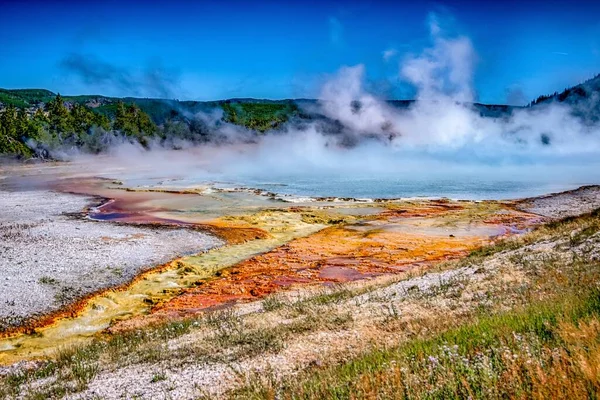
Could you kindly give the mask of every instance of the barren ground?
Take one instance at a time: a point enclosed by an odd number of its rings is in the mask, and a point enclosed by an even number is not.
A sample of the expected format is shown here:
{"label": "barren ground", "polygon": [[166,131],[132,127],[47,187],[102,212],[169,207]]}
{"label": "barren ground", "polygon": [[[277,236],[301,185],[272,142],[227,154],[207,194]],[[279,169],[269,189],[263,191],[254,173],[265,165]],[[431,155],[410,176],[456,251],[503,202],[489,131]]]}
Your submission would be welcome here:
{"label": "barren ground", "polygon": [[98,199],[83,196],[45,191],[30,191],[16,192],[0,191],[1,209],[0,220],[0,328],[5,328],[37,315],[53,311],[93,292],[126,283],[141,272],[180,256],[198,253],[224,243],[220,240],[206,234],[185,229],[155,229],[96,222],[69,215],[81,213],[87,206],[99,203]]}

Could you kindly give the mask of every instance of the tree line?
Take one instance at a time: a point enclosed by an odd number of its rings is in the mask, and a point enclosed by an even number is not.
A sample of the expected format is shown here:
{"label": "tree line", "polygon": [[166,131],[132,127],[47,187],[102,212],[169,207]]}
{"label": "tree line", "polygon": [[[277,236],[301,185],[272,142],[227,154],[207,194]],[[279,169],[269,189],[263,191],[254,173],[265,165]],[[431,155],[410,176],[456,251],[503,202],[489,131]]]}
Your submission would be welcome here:
{"label": "tree line", "polygon": [[144,146],[148,145],[150,139],[160,133],[158,128],[149,115],[142,111],[137,105],[118,102],[112,119],[105,115],[95,112],[90,108],[81,104],[67,104],[59,93],[54,99],[34,111],[9,105],[0,114],[0,154],[9,154],[21,157],[46,157],[54,150],[58,148],[71,148],[83,150],[87,152],[98,153],[117,140],[123,140],[135,141]]}
{"label": "tree line", "polygon": [[600,88],[600,74],[598,74],[581,84],[571,87],[565,89],[561,92],[555,92],[549,95],[541,95],[530,103],[530,106],[556,99],[560,102],[563,102],[572,97],[573,97],[573,100],[585,99],[591,96],[593,92],[597,92]]}

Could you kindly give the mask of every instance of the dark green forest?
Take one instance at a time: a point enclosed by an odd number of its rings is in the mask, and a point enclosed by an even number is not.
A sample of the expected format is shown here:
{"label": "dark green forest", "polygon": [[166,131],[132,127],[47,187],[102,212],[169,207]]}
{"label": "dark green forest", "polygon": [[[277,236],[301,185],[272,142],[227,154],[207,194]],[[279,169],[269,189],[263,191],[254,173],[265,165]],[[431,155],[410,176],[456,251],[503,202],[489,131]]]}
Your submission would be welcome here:
{"label": "dark green forest", "polygon": [[297,105],[291,101],[282,103],[251,103],[235,102],[227,101],[222,106],[224,113],[223,119],[228,122],[243,126],[249,129],[262,132],[279,127],[291,117],[299,114],[299,110]]}
{"label": "dark green forest", "polygon": [[210,142],[211,127],[194,117],[199,112],[209,113],[215,110],[222,110],[220,121],[238,125],[260,134],[280,126],[292,116],[298,114],[298,107],[291,101],[277,101],[242,99],[217,102],[179,102],[175,100],[143,99],[126,98],[118,99],[99,96],[63,96],[44,90],[10,90],[0,89],[0,154],[16,156],[20,158],[49,158],[55,149],[74,149],[91,153],[99,153],[121,140],[147,147],[151,141],[166,142],[173,147],[177,139],[193,142]]}
{"label": "dark green forest", "polygon": [[24,107],[18,107],[14,104],[9,104],[0,115],[0,154],[9,154],[21,157],[48,157],[50,151],[57,148],[75,148],[94,153],[102,151],[117,135],[134,140],[146,146],[149,138],[156,137],[159,133],[159,129],[149,116],[134,104],[117,103],[113,119],[94,111],[86,105],[75,103],[70,104],[65,102],[64,98],[58,94],[43,106],[34,110]]}

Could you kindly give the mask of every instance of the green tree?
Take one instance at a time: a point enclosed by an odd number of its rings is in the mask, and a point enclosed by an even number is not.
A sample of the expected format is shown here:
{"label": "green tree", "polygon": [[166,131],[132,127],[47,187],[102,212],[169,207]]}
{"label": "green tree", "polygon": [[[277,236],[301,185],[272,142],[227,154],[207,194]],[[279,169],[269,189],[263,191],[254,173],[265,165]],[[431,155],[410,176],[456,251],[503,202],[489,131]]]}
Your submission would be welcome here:
{"label": "green tree", "polygon": [[17,136],[17,127],[16,123],[17,119],[17,110],[13,105],[9,105],[2,114],[0,118],[0,124],[2,127],[2,135],[6,137],[6,138],[10,138],[15,139]]}
{"label": "green tree", "polygon": [[55,98],[47,104],[49,126],[51,133],[60,136],[73,132],[73,124],[71,115],[68,110],[61,95],[57,94]]}
{"label": "green tree", "polygon": [[16,134],[21,137],[28,137],[30,133],[30,123],[28,115],[26,110],[23,108],[18,110],[16,117],[15,123],[16,127]]}
{"label": "green tree", "polygon": [[111,126],[111,122],[109,118],[105,115],[98,113],[92,111],[94,118],[93,122],[93,126],[99,127],[103,129],[104,130],[110,130]]}
{"label": "green tree", "polygon": [[41,108],[37,108],[32,118],[34,122],[41,124],[48,124],[49,122],[48,118],[44,112],[45,111]]}
{"label": "green tree", "polygon": [[118,102],[113,128],[120,131],[126,136],[137,139],[142,145],[147,146],[148,144],[148,139],[158,133],[158,129],[150,117],[135,104],[127,105],[122,102]]}
{"label": "green tree", "polygon": [[74,104],[70,112],[71,116],[72,126],[74,132],[80,135],[87,133],[90,128],[94,125],[94,113],[85,106],[78,104]]}
{"label": "green tree", "polygon": [[129,136],[135,135],[139,133],[139,131],[135,125],[128,111],[128,107],[121,101],[118,101],[117,108],[115,118],[113,125],[114,129],[120,131],[126,135]]}
{"label": "green tree", "polygon": [[12,105],[9,105],[0,116],[0,154],[11,154],[21,156],[30,156],[32,153],[30,149],[26,146],[23,140],[27,134],[28,128],[28,122],[27,115],[24,111],[18,112],[16,108]]}

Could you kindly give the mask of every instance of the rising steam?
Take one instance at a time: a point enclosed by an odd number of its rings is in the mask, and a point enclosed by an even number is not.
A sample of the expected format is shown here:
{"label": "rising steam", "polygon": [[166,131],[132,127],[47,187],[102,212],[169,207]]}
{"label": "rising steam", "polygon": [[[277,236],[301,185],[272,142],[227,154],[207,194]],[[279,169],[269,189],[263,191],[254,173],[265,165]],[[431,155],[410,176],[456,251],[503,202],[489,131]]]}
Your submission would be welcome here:
{"label": "rising steam", "polygon": [[[480,179],[510,180],[515,179],[542,179],[572,185],[599,181],[600,127],[566,104],[554,103],[533,107],[515,108],[510,112],[493,117],[485,116],[473,105],[476,95],[472,84],[476,54],[470,40],[465,36],[446,37],[434,17],[430,18],[430,45],[419,54],[410,54],[402,57],[398,73],[401,79],[413,85],[417,92],[416,100],[406,108],[395,107],[365,88],[365,66],[342,67],[336,76],[324,85],[317,105],[312,105],[309,111],[326,117],[311,122],[291,121],[280,130],[259,136],[240,127],[222,122],[219,115],[201,114],[189,117],[204,122],[208,137],[212,138],[201,145],[182,139],[167,146],[182,149],[175,152],[157,144],[151,144],[150,151],[128,144],[113,146],[111,165],[122,166],[129,171],[142,170],[149,176],[174,176],[202,180],[229,178],[242,181],[249,176],[258,176],[264,181],[282,181],[289,175],[334,177],[332,179],[359,174],[370,176],[423,177],[440,176],[456,178],[475,175]],[[81,156],[78,161],[93,162],[94,156]]]}

